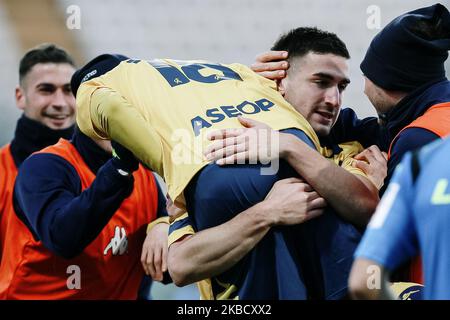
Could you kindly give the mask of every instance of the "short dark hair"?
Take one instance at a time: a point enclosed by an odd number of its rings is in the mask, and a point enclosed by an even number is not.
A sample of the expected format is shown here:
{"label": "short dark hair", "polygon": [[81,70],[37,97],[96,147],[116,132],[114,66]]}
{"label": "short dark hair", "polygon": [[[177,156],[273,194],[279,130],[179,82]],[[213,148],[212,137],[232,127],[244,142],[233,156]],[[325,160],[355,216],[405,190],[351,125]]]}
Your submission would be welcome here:
{"label": "short dark hair", "polygon": [[19,82],[21,83],[24,78],[32,68],[35,65],[39,63],[66,63],[71,65],[75,68],[77,68],[71,56],[63,49],[53,44],[49,44],[45,43],[38,46],[28,51],[22,58],[20,62],[19,69]]}
{"label": "short dark hair", "polygon": [[276,41],[271,50],[282,51],[287,51],[290,58],[301,57],[311,52],[319,54],[332,54],[349,59],[350,56],[345,44],[342,40],[338,38],[336,34],[324,31],[314,27],[301,27],[294,29],[283,35]]}

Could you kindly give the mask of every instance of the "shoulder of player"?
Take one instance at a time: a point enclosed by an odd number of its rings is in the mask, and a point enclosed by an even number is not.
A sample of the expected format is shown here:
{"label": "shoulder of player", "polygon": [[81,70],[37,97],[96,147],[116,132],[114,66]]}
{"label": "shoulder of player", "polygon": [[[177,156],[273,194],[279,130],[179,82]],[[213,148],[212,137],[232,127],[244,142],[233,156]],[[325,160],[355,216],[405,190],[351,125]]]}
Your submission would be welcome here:
{"label": "shoulder of player", "polygon": [[79,181],[79,177],[75,169],[70,162],[58,155],[47,153],[39,153],[32,155],[24,161],[20,167],[17,180],[21,183],[35,183],[40,180],[60,182],[69,181]]}
{"label": "shoulder of player", "polygon": [[408,128],[402,131],[395,140],[391,150],[391,157],[399,157],[403,156],[406,152],[415,150],[439,138],[440,137],[427,129],[421,128],[411,127],[413,128]]}

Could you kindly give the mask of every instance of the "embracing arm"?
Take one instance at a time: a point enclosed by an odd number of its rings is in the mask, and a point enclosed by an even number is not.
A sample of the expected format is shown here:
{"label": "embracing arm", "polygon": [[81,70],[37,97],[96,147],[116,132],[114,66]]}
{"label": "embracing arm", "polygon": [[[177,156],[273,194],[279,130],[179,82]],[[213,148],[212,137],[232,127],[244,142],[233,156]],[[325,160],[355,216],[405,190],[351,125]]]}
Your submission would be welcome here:
{"label": "embracing arm", "polygon": [[189,235],[170,245],[168,263],[169,271],[175,284],[181,286],[220,274],[234,265],[240,260],[262,239],[273,225],[288,225],[301,223],[322,214],[323,209],[326,205],[325,201],[306,184],[294,178],[277,181],[265,200],[239,214],[229,221],[219,226],[203,230],[197,233]]}
{"label": "embracing arm", "polygon": [[289,69],[288,55],[288,51],[269,51],[260,54],[256,56],[255,61],[250,67],[252,70],[261,76],[271,80],[278,80],[284,78],[286,75],[288,67]]}
{"label": "embracing arm", "polygon": [[353,174],[333,163],[292,135],[280,133],[280,156],[287,160],[292,167],[315,189],[343,218],[358,226],[363,227],[367,224],[379,201],[377,187],[368,179],[360,175]]}
{"label": "embracing arm", "polygon": [[157,184],[158,202],[157,218],[149,223],[147,227],[147,234],[143,244],[141,255],[141,263],[146,274],[151,276],[153,280],[160,281],[164,281],[164,274],[167,270],[168,235],[169,229],[169,218],[166,207],[166,201],[155,175],[155,183]]}
{"label": "embracing arm", "polygon": [[[335,164],[308,145],[308,137],[301,138],[289,133],[280,133],[271,129],[264,124],[254,120],[243,118],[238,119],[246,128],[218,130],[210,133],[209,139],[213,141],[204,152],[208,160],[215,160],[220,165],[242,163],[249,159],[262,161],[272,160],[278,157],[284,158],[297,172],[316,191],[345,219],[360,227],[364,227],[368,222],[378,203],[378,191],[376,187],[368,178],[354,174]],[[269,134],[261,135],[256,130],[269,130]],[[274,141],[278,141],[278,150],[272,151]]]}
{"label": "embracing arm", "polygon": [[417,224],[411,209],[416,192],[413,183],[411,164],[411,156],[407,155],[393,177],[393,181],[389,186],[369,224],[355,252],[355,258],[349,280],[350,291],[353,297],[360,299],[390,299],[394,297],[390,289],[389,279],[390,271],[395,270],[410,258],[416,256],[419,251],[419,245],[417,237]]}
{"label": "embracing arm", "polygon": [[169,272],[175,284],[179,286],[183,286],[212,276],[224,272],[235,264],[241,259],[257,244],[268,231],[273,223],[269,215],[269,209],[261,203],[239,214],[231,220],[224,224],[208,229],[199,232],[193,235],[189,235],[178,241],[170,245],[169,249],[168,260]]}

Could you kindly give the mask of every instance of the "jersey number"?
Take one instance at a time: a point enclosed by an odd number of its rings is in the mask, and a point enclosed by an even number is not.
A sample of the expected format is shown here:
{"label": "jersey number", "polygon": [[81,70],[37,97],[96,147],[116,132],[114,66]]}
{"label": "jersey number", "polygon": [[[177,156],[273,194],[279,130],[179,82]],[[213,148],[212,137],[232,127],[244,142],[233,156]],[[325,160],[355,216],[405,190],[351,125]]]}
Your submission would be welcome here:
{"label": "jersey number", "polygon": [[[242,81],[242,78],[236,72],[229,68],[219,64],[211,63],[191,63],[184,61],[174,61],[180,66],[181,70],[169,64],[162,60],[156,59],[157,60],[146,61],[161,74],[172,87],[182,85],[190,82],[190,80],[202,83],[216,83],[225,80],[237,80]],[[203,75],[199,72],[205,68],[209,68],[220,71],[220,74]],[[131,59],[126,62],[133,63],[137,63],[141,60],[131,60]]]}

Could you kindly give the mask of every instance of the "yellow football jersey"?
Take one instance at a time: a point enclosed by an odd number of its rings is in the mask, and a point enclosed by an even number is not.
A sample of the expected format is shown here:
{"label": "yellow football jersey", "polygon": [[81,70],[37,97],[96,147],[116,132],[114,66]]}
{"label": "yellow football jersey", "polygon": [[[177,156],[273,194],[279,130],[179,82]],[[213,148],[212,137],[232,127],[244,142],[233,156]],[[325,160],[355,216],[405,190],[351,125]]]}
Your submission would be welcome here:
{"label": "yellow football jersey", "polygon": [[184,206],[183,190],[194,175],[209,162],[203,156],[203,149],[211,142],[206,139],[206,133],[212,130],[241,127],[237,117],[241,115],[266,123],[274,129],[298,128],[310,137],[318,150],[320,150],[318,138],[310,125],[282,96],[277,90],[275,83],[256,74],[247,67],[240,64],[223,65],[204,61],[179,61],[166,59],[150,60],[134,60],[130,59],[123,62],[105,74],[82,83],[77,92],[77,123],[81,130],[90,137],[115,140],[133,152],[142,162],[162,176],[166,181],[170,197],[175,200],[178,206]]}
{"label": "yellow football jersey", "polygon": [[368,178],[365,172],[360,169],[353,166],[354,158],[355,156],[364,150],[363,146],[359,142],[355,141],[351,141],[347,142],[339,143],[338,146],[341,150],[341,152],[333,155],[333,150],[329,149],[325,147],[322,147],[321,152],[324,156],[333,162],[347,171],[351,173],[360,175]]}

